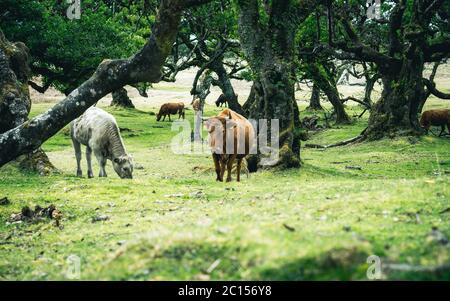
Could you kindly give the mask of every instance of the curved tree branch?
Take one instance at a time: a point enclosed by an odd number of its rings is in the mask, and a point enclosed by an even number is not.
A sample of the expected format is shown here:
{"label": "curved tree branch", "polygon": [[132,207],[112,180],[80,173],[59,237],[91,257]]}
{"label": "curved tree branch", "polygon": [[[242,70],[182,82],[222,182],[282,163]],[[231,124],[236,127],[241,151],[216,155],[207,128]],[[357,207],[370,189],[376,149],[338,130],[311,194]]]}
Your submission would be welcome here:
{"label": "curved tree branch", "polygon": [[347,97],[341,100],[342,103],[344,103],[349,100],[356,102],[360,104],[369,109],[371,108],[369,104],[365,102],[364,101],[351,96]]}
{"label": "curved tree branch", "polygon": [[190,6],[204,3],[207,0],[162,0],[160,5],[158,14],[150,38],[141,50],[133,56],[127,59],[113,60],[106,60],[101,63],[94,74],[80,86],[69,94],[66,98],[44,113],[28,121],[23,124],[0,135],[0,167],[20,155],[32,151],[40,146],[45,141],[51,137],[71,121],[79,116],[102,97],[115,90],[127,84],[142,82],[156,82],[160,80],[161,74],[160,70],[167,56],[170,52],[176,36],[183,9]]}
{"label": "curved tree branch", "polygon": [[426,86],[427,87],[429,92],[435,96],[442,99],[450,99],[450,93],[444,93],[436,89],[435,84],[428,79],[424,78],[423,77],[423,81]]}

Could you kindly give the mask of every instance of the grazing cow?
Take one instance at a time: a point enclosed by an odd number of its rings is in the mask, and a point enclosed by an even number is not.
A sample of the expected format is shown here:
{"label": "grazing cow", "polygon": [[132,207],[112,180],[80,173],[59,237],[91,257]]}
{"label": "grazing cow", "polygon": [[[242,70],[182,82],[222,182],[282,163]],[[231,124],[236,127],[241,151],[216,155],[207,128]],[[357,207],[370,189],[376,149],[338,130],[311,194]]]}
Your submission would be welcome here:
{"label": "grazing cow", "polygon": [[[224,104],[226,108],[228,105],[228,100],[224,94],[221,94],[217,100],[216,99],[215,103],[217,107],[222,107]],[[237,93],[236,95],[235,93],[236,98],[238,97]]]}
{"label": "grazing cow", "polygon": [[439,135],[440,137],[445,131],[445,127],[446,125],[450,135],[450,109],[437,109],[435,110],[430,110],[423,112],[420,120],[420,124],[424,129],[429,130],[430,126],[441,126],[441,131]]}
{"label": "grazing cow", "polygon": [[253,146],[255,136],[255,132],[251,123],[246,118],[235,112],[229,109],[224,109],[221,113],[214,117],[204,119],[204,125],[209,134],[209,143],[211,150],[217,176],[216,181],[223,181],[224,172],[227,167],[227,182],[231,181],[231,174],[234,161],[237,160],[237,165],[236,170],[238,183],[240,180],[240,176],[242,160],[249,154]]}
{"label": "grazing cow", "polygon": [[160,120],[162,116],[164,121],[167,115],[169,117],[169,121],[171,121],[170,116],[171,115],[179,114],[179,119],[181,118],[185,119],[185,112],[184,103],[180,102],[178,103],[166,103],[161,106],[158,114],[157,115],[157,121],[161,121]]}
{"label": "grazing cow", "polygon": [[131,156],[127,154],[126,150],[121,137],[115,118],[108,113],[96,107],[90,107],[83,115],[71,122],[70,127],[70,131],[77,162],[77,176],[82,176],[82,172],[80,164],[81,158],[81,144],[86,145],[86,157],[88,169],[88,177],[91,178],[93,177],[91,162],[91,155],[93,151],[99,163],[100,167],[99,177],[107,177],[105,169],[107,159],[111,160],[115,171],[121,178],[132,178],[133,166],[133,162]]}

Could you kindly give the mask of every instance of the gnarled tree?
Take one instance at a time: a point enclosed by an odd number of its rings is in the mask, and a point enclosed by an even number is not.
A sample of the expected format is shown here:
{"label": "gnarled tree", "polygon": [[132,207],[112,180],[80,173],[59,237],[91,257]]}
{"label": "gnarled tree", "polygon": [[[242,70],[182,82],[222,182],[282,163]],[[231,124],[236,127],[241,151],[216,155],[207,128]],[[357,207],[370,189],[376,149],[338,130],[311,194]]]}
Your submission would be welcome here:
{"label": "gnarled tree", "polygon": [[[0,29],[0,134],[5,132],[22,124],[28,120],[28,115],[31,108],[31,102],[29,93],[28,82],[31,73],[29,66],[29,51],[25,44],[20,42],[12,43],[7,40]],[[30,170],[37,171],[40,175],[45,175],[56,169],[50,162],[47,156],[39,147],[26,153],[19,159],[21,167]]]}
{"label": "gnarled tree", "polygon": [[86,110],[104,96],[128,84],[143,82],[158,82],[161,77],[161,68],[170,52],[177,33],[182,11],[188,7],[206,2],[206,0],[162,0],[158,12],[150,37],[141,50],[128,59],[104,60],[90,78],[69,94],[66,98],[44,113],[0,135],[0,167],[20,155],[25,154],[36,149],[45,141],[56,133],[71,121],[82,114]]}
{"label": "gnarled tree", "polygon": [[[383,18],[379,20],[368,20],[365,13],[361,14],[362,1],[358,2],[346,3],[337,0],[333,9],[338,10],[336,17],[339,27],[343,32],[343,39],[338,39],[332,43],[334,47],[343,51],[348,56],[360,61],[371,62],[375,64],[383,83],[383,91],[380,101],[373,106],[369,120],[368,128],[362,133],[364,137],[370,139],[377,139],[387,136],[418,134],[423,133],[418,122],[418,113],[426,95],[425,86],[429,87],[429,92],[437,97],[448,96],[440,91],[423,78],[424,64],[431,62],[438,62],[450,54],[449,26],[448,28],[450,2],[443,0],[417,0],[411,1],[399,0],[386,2],[384,6]],[[361,30],[354,29],[361,24],[367,26],[371,25],[381,32],[386,32],[386,37],[375,44],[370,44],[369,37],[360,35]]]}
{"label": "gnarled tree", "polygon": [[270,2],[264,2],[264,7],[260,7],[260,1],[254,0],[238,0],[239,14],[238,27],[242,48],[256,78],[254,82],[255,96],[252,103],[247,105],[250,113],[249,117],[256,119],[263,118],[268,120],[279,119],[280,133],[279,142],[280,148],[278,165],[284,167],[300,167],[300,138],[298,133],[299,123],[298,109],[294,94],[295,75],[294,70],[294,39],[299,26],[312,11],[313,7],[317,5],[317,1],[302,0],[298,1],[290,1],[274,0]]}
{"label": "gnarled tree", "polygon": [[197,86],[199,80],[204,73],[208,73],[211,79],[210,84],[219,87],[228,100],[229,107],[236,112],[242,113],[242,110],[231,82],[232,79],[244,79],[241,75],[242,71],[246,69],[247,65],[243,61],[239,42],[236,38],[235,24],[236,20],[235,14],[226,7],[230,5],[230,0],[221,0],[219,1],[214,1],[203,6],[190,9],[184,12],[181,25],[182,27],[177,36],[176,42],[173,48],[172,53],[165,65],[165,72],[163,80],[174,81],[178,72],[193,67],[197,67],[198,71],[194,79],[191,94],[197,96],[199,90]]}

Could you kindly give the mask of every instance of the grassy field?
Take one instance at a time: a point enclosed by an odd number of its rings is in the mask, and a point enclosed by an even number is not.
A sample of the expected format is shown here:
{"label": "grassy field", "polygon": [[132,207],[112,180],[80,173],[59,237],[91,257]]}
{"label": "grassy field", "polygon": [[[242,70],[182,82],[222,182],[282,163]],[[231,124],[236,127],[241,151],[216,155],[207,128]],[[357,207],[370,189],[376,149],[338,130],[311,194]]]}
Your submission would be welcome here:
{"label": "grassy field", "polygon": [[[232,279],[277,280],[367,279],[368,256],[375,255],[381,257],[383,279],[450,279],[450,243],[445,242],[450,235],[450,170],[450,139],[430,135],[419,138],[403,138],[366,143],[324,150],[302,148],[303,167],[299,170],[277,171],[261,171],[243,178],[241,183],[216,183],[212,168],[213,164],[209,155],[174,155],[169,144],[174,135],[169,122],[157,123],[149,112],[106,108],[117,118],[119,125],[132,131],[122,133],[125,143],[138,166],[132,180],[120,180],[108,162],[108,178],[75,178],[76,164],[67,128],[63,130],[42,146],[61,173],[46,177],[20,171],[13,163],[0,169],[0,198],[6,196],[12,203],[0,206],[0,280],[64,280],[71,267],[67,259],[71,254],[81,258],[80,279],[131,280],[203,280]],[[46,206],[53,204],[63,213],[60,230],[50,219],[35,223],[9,223],[10,216],[25,206]],[[367,121],[367,115],[348,126],[337,126],[312,136],[308,143],[331,143],[355,136],[364,128]],[[34,104],[32,116],[47,109],[51,104]],[[444,107],[446,103],[432,100],[427,107]],[[351,116],[359,112],[358,107],[348,107]],[[207,115],[213,115],[219,109],[207,107]],[[108,220],[92,222],[98,216],[107,216]],[[193,120],[192,110],[187,112],[187,118]],[[98,165],[94,162],[94,174],[98,175]],[[84,155],[82,171],[86,174]]]}

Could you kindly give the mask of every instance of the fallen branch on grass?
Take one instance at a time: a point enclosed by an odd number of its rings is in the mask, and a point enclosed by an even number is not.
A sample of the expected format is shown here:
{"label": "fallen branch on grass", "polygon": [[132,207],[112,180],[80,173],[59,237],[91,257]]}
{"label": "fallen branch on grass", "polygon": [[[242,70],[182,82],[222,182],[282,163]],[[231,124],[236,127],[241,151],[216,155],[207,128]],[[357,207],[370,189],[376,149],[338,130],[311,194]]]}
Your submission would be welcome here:
{"label": "fallen branch on grass", "polygon": [[446,264],[434,266],[418,266],[407,264],[383,264],[383,270],[386,272],[404,272],[421,273],[425,273],[436,274],[450,271],[450,264]]}
{"label": "fallen branch on grass", "polygon": [[305,148],[314,148],[325,149],[339,146],[343,146],[346,145],[363,141],[365,138],[366,137],[362,134],[360,135],[359,135],[350,139],[346,140],[336,143],[327,145],[311,144],[305,144]]}

